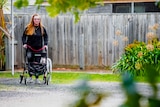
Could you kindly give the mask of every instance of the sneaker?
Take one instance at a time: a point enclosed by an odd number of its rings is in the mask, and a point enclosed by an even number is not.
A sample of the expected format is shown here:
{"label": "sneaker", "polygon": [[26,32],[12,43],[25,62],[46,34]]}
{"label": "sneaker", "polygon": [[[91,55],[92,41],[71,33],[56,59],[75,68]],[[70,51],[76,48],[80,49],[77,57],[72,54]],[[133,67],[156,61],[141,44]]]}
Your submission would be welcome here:
{"label": "sneaker", "polygon": [[40,83],[39,79],[35,79],[35,84],[40,84]]}
{"label": "sneaker", "polygon": [[30,77],[27,82],[29,83],[33,83],[32,77]]}

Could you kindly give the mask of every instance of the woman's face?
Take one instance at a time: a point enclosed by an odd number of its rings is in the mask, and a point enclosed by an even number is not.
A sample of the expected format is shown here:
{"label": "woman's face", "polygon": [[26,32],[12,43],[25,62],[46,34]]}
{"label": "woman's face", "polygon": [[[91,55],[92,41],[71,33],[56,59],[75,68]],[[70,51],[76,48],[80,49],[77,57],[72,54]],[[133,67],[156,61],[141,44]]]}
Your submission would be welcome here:
{"label": "woman's face", "polygon": [[40,16],[34,16],[33,20],[34,24],[34,26],[39,26],[40,21],[40,19],[41,21]]}

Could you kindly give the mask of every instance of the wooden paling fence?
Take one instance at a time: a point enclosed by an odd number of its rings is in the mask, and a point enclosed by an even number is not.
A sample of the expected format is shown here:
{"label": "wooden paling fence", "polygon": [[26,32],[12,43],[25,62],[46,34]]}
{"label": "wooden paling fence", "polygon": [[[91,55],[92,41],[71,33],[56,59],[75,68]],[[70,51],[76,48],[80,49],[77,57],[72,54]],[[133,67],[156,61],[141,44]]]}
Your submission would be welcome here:
{"label": "wooden paling fence", "polygon": [[[49,37],[49,48],[48,53],[49,57],[53,61],[53,65],[79,65],[80,67],[91,66],[110,66],[118,60],[124,51],[124,47],[135,40],[142,41],[146,41],[146,35],[149,31],[148,27],[153,25],[157,23],[160,24],[160,13],[149,14],[145,13],[146,14],[87,14],[81,15],[79,23],[74,23],[74,17],[71,15],[62,15],[55,17],[57,18],[52,18],[46,15],[41,15],[43,23],[47,30]],[[24,15],[20,14],[15,16],[15,39],[16,43],[15,48],[15,63],[18,68],[23,67],[24,57],[21,38],[24,29],[28,22],[30,21],[31,15]],[[157,34],[159,38],[160,31],[158,28]],[[119,32],[121,35],[117,36],[115,32]],[[9,48],[7,51],[10,52]]]}

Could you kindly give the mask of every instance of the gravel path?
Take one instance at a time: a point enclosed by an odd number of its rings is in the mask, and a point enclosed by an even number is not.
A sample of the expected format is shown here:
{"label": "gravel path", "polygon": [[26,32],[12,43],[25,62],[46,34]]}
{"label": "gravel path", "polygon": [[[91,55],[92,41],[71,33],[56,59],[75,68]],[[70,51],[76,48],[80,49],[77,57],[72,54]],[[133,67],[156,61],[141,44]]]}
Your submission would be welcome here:
{"label": "gravel path", "polygon": [[[2,79],[1,77],[0,82],[0,103],[1,107],[70,107],[67,105],[74,102],[77,97],[77,95],[74,90],[73,92],[73,87],[75,87],[75,84],[66,84],[68,85],[60,84],[62,85],[52,84],[47,85],[39,84],[41,85],[31,84],[27,85],[27,86],[23,84],[19,84],[18,80],[14,79]],[[110,94],[109,96],[104,99],[99,107],[117,107],[121,104],[122,104],[125,99],[125,97],[120,85],[120,83],[116,82],[90,82],[89,84],[92,88],[94,90],[102,90]],[[148,84],[139,83],[137,84],[138,90],[138,91],[146,96],[148,96],[152,94],[151,91],[151,89]]]}

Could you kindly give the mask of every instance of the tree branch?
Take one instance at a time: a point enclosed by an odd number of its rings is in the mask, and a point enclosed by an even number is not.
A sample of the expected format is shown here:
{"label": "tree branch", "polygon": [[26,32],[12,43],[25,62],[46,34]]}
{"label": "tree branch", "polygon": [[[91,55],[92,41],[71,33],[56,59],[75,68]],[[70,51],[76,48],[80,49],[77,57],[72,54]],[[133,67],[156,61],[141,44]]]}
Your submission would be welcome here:
{"label": "tree branch", "polygon": [[10,34],[4,29],[0,26],[0,30],[7,36],[7,38],[11,39],[12,38]]}

